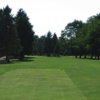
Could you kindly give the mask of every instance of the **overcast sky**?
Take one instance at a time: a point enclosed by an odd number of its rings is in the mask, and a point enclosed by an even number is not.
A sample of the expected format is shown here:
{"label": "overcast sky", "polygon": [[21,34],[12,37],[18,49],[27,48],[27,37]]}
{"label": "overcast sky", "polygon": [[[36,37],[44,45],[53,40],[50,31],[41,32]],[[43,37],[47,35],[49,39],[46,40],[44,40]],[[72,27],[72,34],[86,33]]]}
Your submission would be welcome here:
{"label": "overcast sky", "polygon": [[71,22],[75,19],[81,20],[85,22],[87,19],[89,17],[98,13],[100,13],[100,0],[0,0],[0,8],[2,8],[8,5],[12,8],[12,14],[16,14],[19,8],[23,8],[27,14],[30,19],[31,24],[34,25],[34,29],[35,33],[36,34],[40,36],[46,34],[49,30],[53,33],[55,32],[59,37],[61,33],[61,32],[67,24],[67,23]]}

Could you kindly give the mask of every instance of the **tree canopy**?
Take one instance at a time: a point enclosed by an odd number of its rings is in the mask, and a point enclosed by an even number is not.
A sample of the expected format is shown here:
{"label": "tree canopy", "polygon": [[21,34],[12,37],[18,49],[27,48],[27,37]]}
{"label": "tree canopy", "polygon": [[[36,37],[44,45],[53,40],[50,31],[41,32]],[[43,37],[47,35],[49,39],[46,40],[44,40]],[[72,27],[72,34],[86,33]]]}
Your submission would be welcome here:
{"label": "tree canopy", "polygon": [[33,39],[34,31],[32,30],[32,26],[33,27],[29,21],[29,19],[27,15],[23,9],[19,9],[19,10],[15,18],[16,27],[18,32],[18,37],[19,35],[20,42],[22,46],[22,52],[20,53],[20,57],[22,57],[26,54],[27,55],[28,53],[28,55],[31,54],[32,54],[33,50]]}
{"label": "tree canopy", "polygon": [[32,53],[33,49],[33,39],[34,31],[32,30],[32,26],[29,21],[29,18],[28,18],[26,13],[25,13],[21,8],[18,12],[15,18],[14,16],[13,16],[11,12],[13,10],[7,5],[5,8],[1,9],[0,10],[0,56],[6,56],[6,60],[7,62],[11,61],[9,60],[11,56],[15,56],[18,55],[16,56],[23,54],[24,57],[25,54],[29,54]]}

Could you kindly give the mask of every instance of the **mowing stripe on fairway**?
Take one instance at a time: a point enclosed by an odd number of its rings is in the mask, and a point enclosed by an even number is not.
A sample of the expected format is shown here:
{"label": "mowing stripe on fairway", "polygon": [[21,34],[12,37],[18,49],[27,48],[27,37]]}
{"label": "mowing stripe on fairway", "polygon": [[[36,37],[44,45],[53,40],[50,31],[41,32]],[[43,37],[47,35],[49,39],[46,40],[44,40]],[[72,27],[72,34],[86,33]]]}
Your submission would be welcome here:
{"label": "mowing stripe on fairway", "polygon": [[18,70],[11,71],[6,73],[1,76],[0,77],[0,100],[87,100],[83,95],[81,92],[68,76],[63,70],[57,69],[16,69]]}

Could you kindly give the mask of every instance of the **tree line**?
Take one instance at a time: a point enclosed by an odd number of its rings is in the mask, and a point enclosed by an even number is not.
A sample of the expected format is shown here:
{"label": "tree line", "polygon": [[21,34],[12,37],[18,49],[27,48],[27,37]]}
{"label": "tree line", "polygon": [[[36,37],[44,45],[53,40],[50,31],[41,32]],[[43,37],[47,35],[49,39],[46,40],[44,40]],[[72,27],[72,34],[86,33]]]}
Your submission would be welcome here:
{"label": "tree line", "polygon": [[8,62],[10,61],[10,57],[17,57],[19,59],[23,59],[24,55],[28,54],[32,54],[33,46],[33,41],[34,31],[32,30],[32,26],[33,27],[29,21],[29,19],[27,15],[23,9],[19,9],[19,10],[16,15],[17,16],[13,16],[11,12],[13,10],[8,6],[4,7],[6,8],[0,9],[0,56],[6,56],[6,61]]}
{"label": "tree line", "polygon": [[36,35],[34,35],[34,44],[33,53],[37,55],[41,55],[56,56],[65,55],[74,56],[76,57],[83,58],[100,59],[100,14],[97,14],[97,15],[89,17],[85,23],[79,20],[75,20],[72,22],[68,23],[65,27],[61,32],[61,36],[58,38],[55,32],[53,35],[50,31],[49,31],[46,36],[43,36],[39,37]]}
{"label": "tree line", "polygon": [[70,50],[69,55],[74,55],[77,59],[77,57],[82,58],[82,57],[87,58],[96,59],[100,59],[100,14],[97,14],[97,15],[89,17],[87,21],[85,22],[87,23],[83,23],[82,21],[75,20],[72,22],[68,24],[67,25],[63,31],[62,30],[62,34],[68,37],[69,47],[68,49]]}
{"label": "tree line", "polygon": [[98,14],[94,16],[89,17],[87,21],[85,23],[79,20],[75,20],[72,22],[68,23],[62,31],[60,37],[57,37],[57,34],[50,31],[47,32],[47,34],[40,37],[37,34],[36,36],[32,25],[30,22],[26,12],[22,9],[19,9],[16,15],[17,16],[13,16],[11,12],[12,9],[8,6],[4,7],[6,8],[0,9],[0,56],[6,56],[6,61],[9,62],[10,58],[10,57],[14,57],[20,59],[21,61],[24,57],[24,55],[38,55],[57,56],[67,56],[65,55],[74,56],[77,58],[77,57],[82,58],[100,59],[100,14]]}
{"label": "tree line", "polygon": [[40,37],[37,36],[39,35],[34,35],[33,49],[33,54],[36,55],[41,55],[54,56],[59,56],[60,54],[60,46],[59,48],[60,44],[59,46],[59,40],[55,32],[53,35],[50,31],[47,33],[48,34]]}

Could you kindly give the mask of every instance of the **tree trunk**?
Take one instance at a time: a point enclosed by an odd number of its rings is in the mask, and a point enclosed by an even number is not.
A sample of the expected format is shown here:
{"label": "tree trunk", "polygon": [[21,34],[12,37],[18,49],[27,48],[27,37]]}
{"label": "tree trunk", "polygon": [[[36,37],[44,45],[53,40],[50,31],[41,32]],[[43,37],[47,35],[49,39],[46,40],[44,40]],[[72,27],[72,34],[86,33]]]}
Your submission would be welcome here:
{"label": "tree trunk", "polygon": [[75,55],[75,58],[77,58],[77,55]]}
{"label": "tree trunk", "polygon": [[88,58],[86,57],[88,56],[84,55],[84,59]]}
{"label": "tree trunk", "polygon": [[96,61],[97,57],[95,54],[95,59]]}
{"label": "tree trunk", "polygon": [[97,59],[99,60],[100,59],[98,54]]}
{"label": "tree trunk", "polygon": [[81,60],[82,56],[81,53],[79,57]]}
{"label": "tree trunk", "polygon": [[24,58],[24,54],[22,52],[19,57],[19,60],[23,60]]}
{"label": "tree trunk", "polygon": [[6,62],[9,63],[10,61],[9,57],[10,56],[6,55]]}
{"label": "tree trunk", "polygon": [[93,59],[93,55],[92,56],[91,54],[90,59]]}

